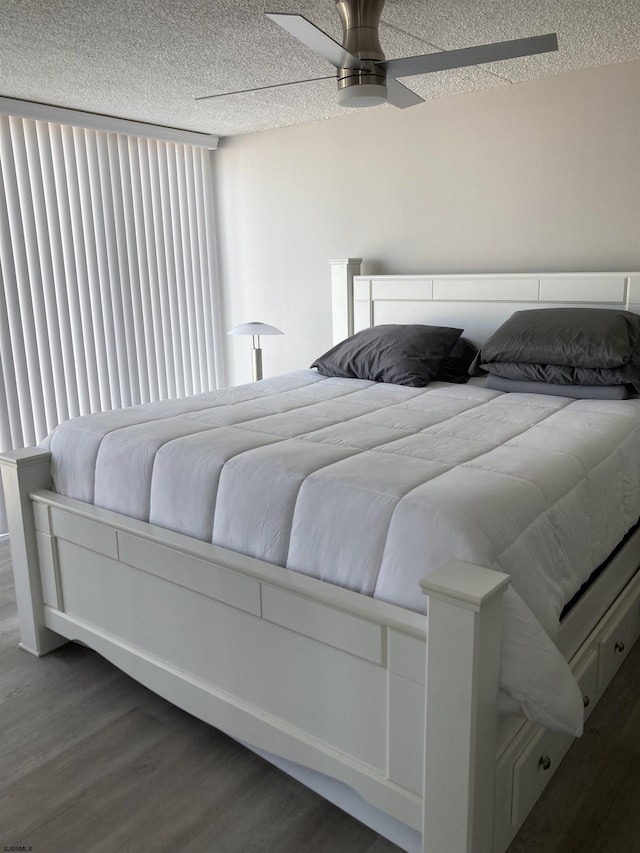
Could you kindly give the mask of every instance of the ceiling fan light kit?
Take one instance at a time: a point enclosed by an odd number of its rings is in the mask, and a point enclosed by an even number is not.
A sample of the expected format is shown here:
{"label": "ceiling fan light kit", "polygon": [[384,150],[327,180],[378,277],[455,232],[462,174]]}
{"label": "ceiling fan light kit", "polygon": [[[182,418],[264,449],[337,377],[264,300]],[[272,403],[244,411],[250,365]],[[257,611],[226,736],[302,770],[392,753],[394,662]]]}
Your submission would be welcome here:
{"label": "ceiling fan light kit", "polygon": [[[267,17],[337,69],[338,104],[345,107],[372,107],[386,102],[400,108],[410,107],[423,102],[423,98],[400,82],[397,78],[423,74],[505,60],[558,50],[558,41],[555,33],[471,47],[440,51],[416,56],[386,60],[379,41],[379,26],[385,0],[335,0],[337,11],[343,26],[343,41],[341,45],[300,14],[266,13]],[[276,86],[262,86],[261,90]],[[311,81],[293,81],[298,83]]]}
{"label": "ceiling fan light kit", "polygon": [[372,83],[358,78],[355,82],[342,85],[338,84],[337,100],[339,105],[347,108],[370,107],[377,106],[387,102],[388,97],[387,88],[385,83]]}

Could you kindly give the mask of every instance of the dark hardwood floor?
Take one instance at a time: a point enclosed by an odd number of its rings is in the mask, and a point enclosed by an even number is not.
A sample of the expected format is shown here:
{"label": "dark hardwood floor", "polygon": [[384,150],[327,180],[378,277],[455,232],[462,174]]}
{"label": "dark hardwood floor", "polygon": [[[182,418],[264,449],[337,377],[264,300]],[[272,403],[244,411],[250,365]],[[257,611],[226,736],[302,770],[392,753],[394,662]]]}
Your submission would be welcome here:
{"label": "dark hardwood floor", "polygon": [[[39,853],[395,853],[398,849],[233,741],[149,692],[86,648],[70,644],[39,660],[18,649],[18,631],[8,542],[0,542],[0,850],[17,847]],[[510,848],[509,853],[631,853],[640,849],[640,643],[627,659],[605,699],[594,710],[583,738],[576,742],[539,803]]]}

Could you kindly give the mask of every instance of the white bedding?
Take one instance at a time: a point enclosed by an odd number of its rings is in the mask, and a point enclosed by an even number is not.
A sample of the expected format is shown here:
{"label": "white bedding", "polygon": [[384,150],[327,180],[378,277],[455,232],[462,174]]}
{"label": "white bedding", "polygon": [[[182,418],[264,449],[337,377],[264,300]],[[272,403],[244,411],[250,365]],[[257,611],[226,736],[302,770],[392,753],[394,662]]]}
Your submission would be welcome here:
{"label": "white bedding", "polygon": [[532,394],[505,394],[477,386],[433,383],[424,390],[355,380],[323,378],[314,371],[301,371],[258,383],[189,398],[82,417],[60,425],[49,438],[55,486],[58,492],[196,537],[419,611],[427,607],[418,580],[453,557],[502,570],[512,577],[506,598],[501,680],[502,709],[521,707],[528,717],[547,726],[580,734],[583,712],[580,693],[568,666],[552,642],[563,606],[640,517],[640,401],[582,401]]}

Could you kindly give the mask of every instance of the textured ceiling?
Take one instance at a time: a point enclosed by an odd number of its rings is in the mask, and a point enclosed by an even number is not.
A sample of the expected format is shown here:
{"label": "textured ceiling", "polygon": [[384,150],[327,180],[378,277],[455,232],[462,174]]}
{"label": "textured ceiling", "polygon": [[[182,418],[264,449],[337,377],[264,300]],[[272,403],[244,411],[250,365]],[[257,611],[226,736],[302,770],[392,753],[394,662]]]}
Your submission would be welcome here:
{"label": "textured ceiling", "polygon": [[[246,94],[196,101],[199,96],[331,75],[333,68],[263,16],[265,12],[300,12],[339,41],[342,32],[333,0],[91,0],[0,0],[0,95],[224,136],[341,115],[345,110],[336,104],[335,80],[325,80]],[[402,79],[425,99],[526,80],[580,68],[640,58],[640,0],[405,0],[387,0],[380,28],[380,41],[388,59],[554,32],[558,32],[560,52],[470,68]]]}

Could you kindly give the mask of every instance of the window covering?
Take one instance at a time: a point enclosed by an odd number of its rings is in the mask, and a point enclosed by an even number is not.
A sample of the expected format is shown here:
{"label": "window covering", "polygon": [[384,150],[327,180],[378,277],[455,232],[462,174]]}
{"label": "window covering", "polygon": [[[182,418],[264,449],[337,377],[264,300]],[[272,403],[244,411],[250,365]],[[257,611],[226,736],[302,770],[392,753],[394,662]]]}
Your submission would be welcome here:
{"label": "window covering", "polygon": [[[215,389],[222,378],[211,175],[208,149],[201,147],[0,114],[0,451],[38,444],[60,421],[83,414]],[[0,505],[0,532],[7,530],[4,509]]]}

